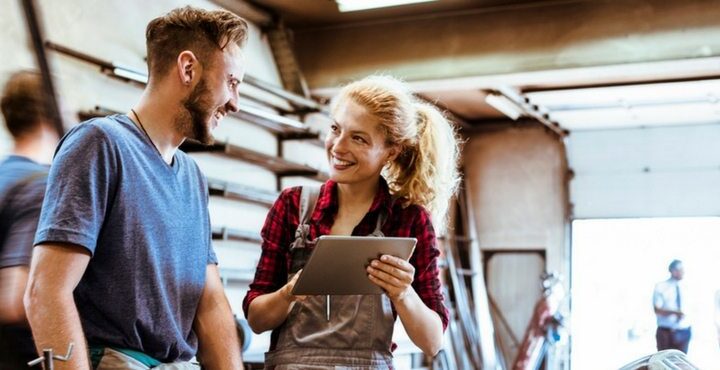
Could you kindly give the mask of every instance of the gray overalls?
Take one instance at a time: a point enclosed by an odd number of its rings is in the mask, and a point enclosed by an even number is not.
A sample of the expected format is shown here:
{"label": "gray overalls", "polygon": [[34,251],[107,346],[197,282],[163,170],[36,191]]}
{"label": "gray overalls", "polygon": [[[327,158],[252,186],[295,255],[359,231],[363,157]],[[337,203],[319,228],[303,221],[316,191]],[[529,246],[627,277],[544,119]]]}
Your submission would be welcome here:
{"label": "gray overalls", "polygon": [[[334,296],[326,301],[326,296],[308,296],[305,300],[295,302],[284,324],[280,327],[276,348],[265,355],[265,368],[278,370],[377,369],[392,369],[392,355],[390,351],[394,322],[390,300],[385,294],[380,295],[354,295]],[[289,278],[304,265],[315,241],[306,240],[309,233],[308,216],[308,202],[313,205],[309,208],[313,210],[319,189],[305,186],[301,193],[299,226],[296,231],[296,238],[290,248],[293,260]],[[381,229],[387,214],[381,213],[374,231],[370,236],[384,236]],[[327,320],[326,312],[328,301],[332,312]]]}

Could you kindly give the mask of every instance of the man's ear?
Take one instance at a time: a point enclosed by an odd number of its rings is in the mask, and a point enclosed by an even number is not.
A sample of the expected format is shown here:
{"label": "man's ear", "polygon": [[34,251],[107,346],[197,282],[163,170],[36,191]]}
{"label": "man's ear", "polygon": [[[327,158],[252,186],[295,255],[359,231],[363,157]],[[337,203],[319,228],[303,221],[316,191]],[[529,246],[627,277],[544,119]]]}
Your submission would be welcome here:
{"label": "man's ear", "polygon": [[186,50],[178,54],[177,63],[177,73],[181,84],[185,85],[190,86],[194,79],[196,79],[198,75],[200,65],[198,60],[192,51]]}

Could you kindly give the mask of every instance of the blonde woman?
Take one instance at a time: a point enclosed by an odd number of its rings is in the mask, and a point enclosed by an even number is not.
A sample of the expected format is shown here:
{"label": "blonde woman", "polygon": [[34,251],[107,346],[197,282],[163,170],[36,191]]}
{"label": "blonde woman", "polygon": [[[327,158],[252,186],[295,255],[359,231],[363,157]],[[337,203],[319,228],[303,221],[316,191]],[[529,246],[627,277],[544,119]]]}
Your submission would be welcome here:
{"label": "blonde woman", "polygon": [[[244,301],[244,309],[251,328],[257,333],[273,330],[270,350],[266,356],[266,369],[333,369],[338,366],[367,369],[391,369],[394,345],[391,341],[394,323],[398,315],[412,341],[425,353],[432,356],[440,350],[448,316],[441,292],[437,265],[438,251],[433,220],[439,228],[444,226],[449,198],[454,194],[458,183],[457,163],[458,143],[452,126],[437,109],[413,97],[405,84],[391,77],[372,76],[345,86],[334,101],[331,110],[333,121],[325,143],[330,169],[330,179],[321,187],[314,207],[305,220],[301,220],[299,207],[302,188],[298,187],[283,191],[269,213],[262,231],[263,247],[255,278]],[[326,318],[327,301],[324,296],[297,297],[290,294],[314,240],[320,235],[334,235],[414,237],[419,241],[409,262],[385,254],[367,267],[368,278],[385,291],[384,295],[333,296],[330,301],[333,314]]]}

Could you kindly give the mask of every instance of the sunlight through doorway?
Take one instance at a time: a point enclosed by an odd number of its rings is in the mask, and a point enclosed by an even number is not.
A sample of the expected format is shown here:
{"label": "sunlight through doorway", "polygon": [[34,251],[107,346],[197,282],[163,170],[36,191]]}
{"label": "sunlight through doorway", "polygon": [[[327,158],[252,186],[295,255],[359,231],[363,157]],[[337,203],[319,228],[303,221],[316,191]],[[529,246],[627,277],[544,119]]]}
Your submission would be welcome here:
{"label": "sunlight through doorway", "polygon": [[652,307],[652,292],[655,283],[668,278],[667,268],[670,261],[676,258],[684,262],[689,300],[688,314],[692,321],[693,338],[690,343],[688,358],[701,369],[720,369],[720,350],[718,344],[718,334],[715,324],[715,294],[720,285],[720,218],[655,218],[651,219],[617,219],[575,220],[572,225],[572,283],[571,362],[573,370],[615,369],[644,355],[655,352],[655,318]]}

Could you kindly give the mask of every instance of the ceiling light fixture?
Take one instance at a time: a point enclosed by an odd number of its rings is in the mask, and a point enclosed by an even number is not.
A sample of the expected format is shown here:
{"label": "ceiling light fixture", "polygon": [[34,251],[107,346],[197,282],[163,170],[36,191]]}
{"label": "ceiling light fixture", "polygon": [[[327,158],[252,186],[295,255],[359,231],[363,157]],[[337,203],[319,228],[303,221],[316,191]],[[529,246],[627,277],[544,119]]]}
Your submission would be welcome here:
{"label": "ceiling light fixture", "polygon": [[340,12],[349,12],[356,11],[379,8],[389,7],[434,1],[438,0],[336,0],[337,5]]}
{"label": "ceiling light fixture", "polygon": [[143,84],[148,84],[148,77],[145,73],[128,68],[122,66],[116,65],[112,72],[114,74],[121,77]]}

